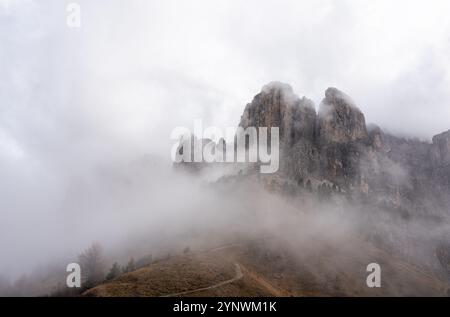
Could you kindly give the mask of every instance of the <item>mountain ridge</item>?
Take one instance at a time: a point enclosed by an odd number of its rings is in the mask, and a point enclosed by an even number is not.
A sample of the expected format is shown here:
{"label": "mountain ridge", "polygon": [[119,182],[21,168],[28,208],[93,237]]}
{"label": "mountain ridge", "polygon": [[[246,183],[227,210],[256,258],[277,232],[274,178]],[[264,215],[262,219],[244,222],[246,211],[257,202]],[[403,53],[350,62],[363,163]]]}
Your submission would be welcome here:
{"label": "mountain ridge", "polygon": [[[304,184],[311,176],[325,182],[329,182],[353,196],[385,203],[393,207],[420,212],[442,214],[441,210],[450,206],[449,194],[450,180],[450,130],[434,136],[431,142],[422,141],[397,137],[386,132],[376,125],[367,125],[363,113],[349,96],[336,88],[328,88],[317,112],[313,102],[305,97],[299,99],[290,85],[277,82],[273,82],[265,86],[246,107],[240,121],[239,126],[244,128],[253,127],[280,127],[280,147],[282,154],[279,173],[285,178]],[[428,198],[425,204],[420,200],[424,197]]]}

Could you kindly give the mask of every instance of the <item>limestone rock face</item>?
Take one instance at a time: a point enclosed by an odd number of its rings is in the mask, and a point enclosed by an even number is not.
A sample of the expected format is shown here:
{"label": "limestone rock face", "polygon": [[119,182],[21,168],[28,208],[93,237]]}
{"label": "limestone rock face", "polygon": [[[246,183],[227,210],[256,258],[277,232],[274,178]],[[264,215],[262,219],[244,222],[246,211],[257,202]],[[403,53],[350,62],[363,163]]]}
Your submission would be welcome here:
{"label": "limestone rock face", "polygon": [[282,154],[278,176],[299,183],[328,184],[351,196],[360,197],[378,204],[389,206],[406,217],[409,213],[433,214],[433,210],[450,210],[450,131],[435,136],[432,143],[411,139],[400,138],[386,133],[380,128],[374,125],[367,127],[364,115],[349,96],[335,88],[328,88],[317,115],[313,102],[304,97],[297,97],[290,86],[282,83],[270,83],[247,106],[241,119],[240,127],[280,127],[280,142]]}
{"label": "limestone rock face", "polygon": [[369,142],[373,147],[375,150],[379,151],[384,149],[383,134],[381,128],[375,125],[371,125],[368,129],[369,138]]}
{"label": "limestone rock face", "polygon": [[[240,121],[239,126],[244,128],[253,127],[278,127],[280,135],[280,168],[274,177],[288,184],[297,184],[301,187],[329,192],[332,188],[352,199],[360,199],[391,208],[406,217],[413,213],[423,215],[432,215],[444,212],[450,218],[450,131],[435,136],[432,142],[397,137],[384,132],[381,128],[373,125],[367,127],[364,115],[349,96],[335,88],[328,88],[317,115],[313,102],[305,97],[299,98],[288,84],[274,82],[265,86],[246,107]],[[199,166],[203,168],[203,164],[193,164],[195,168]]]}
{"label": "limestone rock face", "polygon": [[362,192],[367,192],[367,186],[364,182],[360,171],[361,161],[368,149],[366,144],[369,140],[369,137],[366,126],[365,117],[349,96],[335,88],[328,88],[325,93],[325,97],[321,103],[317,120],[317,138],[318,150],[320,153],[320,177],[328,180],[344,188],[353,189],[355,188]]}
{"label": "limestone rock face", "polygon": [[293,104],[295,99],[292,88],[288,84],[272,83],[265,86],[260,93],[256,95],[251,103],[247,105],[241,118],[240,126],[245,128],[253,126],[256,127],[268,127],[266,128],[276,127],[280,127],[280,138],[284,140],[291,129],[292,121]]}
{"label": "limestone rock face", "polygon": [[430,169],[430,173],[433,184],[432,189],[434,194],[437,195],[436,199],[444,206],[450,210],[450,194],[449,190],[450,186],[450,130],[433,137],[433,142],[429,152],[431,168]]}
{"label": "limestone rock face", "polygon": [[316,114],[313,102],[305,98],[300,99],[293,91],[292,86],[278,82],[274,82],[265,86],[260,93],[256,95],[251,103],[247,105],[241,118],[240,126],[244,128],[251,127],[278,127],[280,135],[280,144],[292,146],[301,138],[308,138],[312,139],[314,135],[316,120]]}
{"label": "limestone rock face", "polygon": [[312,173],[317,169],[315,165],[318,160],[317,155],[317,151],[314,147],[316,128],[316,114],[314,103],[310,100],[304,97],[300,98],[294,93],[292,87],[289,85],[277,82],[273,82],[263,87],[262,91],[254,97],[253,101],[247,105],[241,118],[239,126],[245,128],[252,127],[278,127],[280,136],[280,171],[284,171],[284,174],[289,175],[293,178]]}
{"label": "limestone rock face", "polygon": [[328,88],[325,93],[325,97],[320,106],[319,111],[319,122],[318,127],[319,131],[319,135],[322,141],[342,143],[367,139],[368,135],[364,115],[347,95],[335,88]]}
{"label": "limestone rock face", "polygon": [[431,151],[432,160],[434,165],[442,167],[450,164],[450,130],[440,134],[433,137],[433,143]]}

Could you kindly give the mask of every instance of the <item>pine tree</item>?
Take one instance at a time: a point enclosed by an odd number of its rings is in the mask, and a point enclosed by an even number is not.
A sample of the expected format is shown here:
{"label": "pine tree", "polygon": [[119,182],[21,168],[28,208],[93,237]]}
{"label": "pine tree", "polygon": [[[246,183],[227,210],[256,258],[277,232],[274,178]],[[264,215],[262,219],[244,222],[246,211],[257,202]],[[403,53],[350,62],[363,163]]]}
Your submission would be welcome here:
{"label": "pine tree", "polygon": [[114,262],[114,263],[111,268],[109,272],[106,277],[106,280],[112,280],[120,275],[120,267],[117,262]]}

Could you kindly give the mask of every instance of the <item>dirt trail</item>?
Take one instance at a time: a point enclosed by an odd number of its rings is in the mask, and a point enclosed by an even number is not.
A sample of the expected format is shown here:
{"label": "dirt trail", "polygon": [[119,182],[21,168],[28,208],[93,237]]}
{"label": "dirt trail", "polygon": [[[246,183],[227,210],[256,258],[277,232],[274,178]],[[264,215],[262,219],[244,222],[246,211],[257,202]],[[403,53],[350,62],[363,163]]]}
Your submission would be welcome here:
{"label": "dirt trail", "polygon": [[193,290],[186,291],[160,296],[163,297],[173,297],[190,294],[198,292],[203,291],[214,289],[234,282],[240,280],[243,276],[240,265],[238,263],[234,263],[235,267],[235,276],[231,279],[222,282],[206,287],[200,288]]}
{"label": "dirt trail", "polygon": [[[209,290],[221,287],[228,284],[235,282],[243,278],[245,272],[245,275],[254,280],[261,286],[267,290],[271,294],[278,297],[289,296],[290,294],[285,291],[279,289],[273,285],[268,281],[251,270],[236,262],[233,262],[235,269],[235,276],[228,280],[202,288],[175,293],[161,296],[162,297],[173,297],[192,294],[198,292]],[[215,252],[230,248],[235,247],[241,246],[241,244],[230,244],[211,249],[205,252],[210,253]]]}

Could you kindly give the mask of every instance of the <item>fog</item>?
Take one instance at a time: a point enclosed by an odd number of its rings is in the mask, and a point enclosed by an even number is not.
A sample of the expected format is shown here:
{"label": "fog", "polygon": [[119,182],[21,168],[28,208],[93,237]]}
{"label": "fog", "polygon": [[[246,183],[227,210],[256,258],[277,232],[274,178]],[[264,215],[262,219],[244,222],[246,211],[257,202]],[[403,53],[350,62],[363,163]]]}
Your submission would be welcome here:
{"label": "fog", "polygon": [[[204,124],[223,128],[237,125],[245,105],[266,83],[277,80],[291,84],[295,91],[312,99],[319,104],[327,87],[334,86],[347,92],[366,115],[367,120],[395,133],[427,139],[450,128],[450,22],[447,17],[450,7],[449,1],[333,1],[176,1],[77,1],[81,7],[81,28],[69,28],[66,24],[66,1],[0,1],[0,274],[13,280],[23,274],[29,274],[40,265],[71,260],[96,240],[108,251],[130,248],[135,240],[144,239],[150,250],[175,243],[187,232],[217,230],[225,232],[241,223],[248,233],[254,218],[259,219],[259,228],[273,227],[269,232],[280,232],[273,211],[284,207],[285,201],[279,198],[268,199],[259,190],[247,196],[231,195],[226,200],[218,193],[205,189],[205,179],[176,174],[170,161],[171,131],[178,126],[192,127],[195,118],[202,118]],[[312,232],[327,232],[335,237],[348,226],[357,231],[356,220],[342,221],[342,217],[312,218]],[[259,207],[270,215],[253,215]],[[249,221],[241,221],[245,210]]]}

